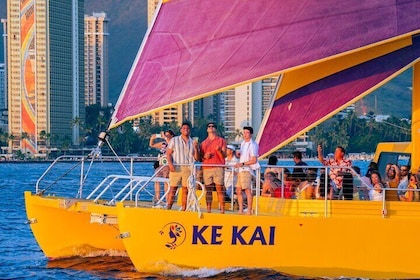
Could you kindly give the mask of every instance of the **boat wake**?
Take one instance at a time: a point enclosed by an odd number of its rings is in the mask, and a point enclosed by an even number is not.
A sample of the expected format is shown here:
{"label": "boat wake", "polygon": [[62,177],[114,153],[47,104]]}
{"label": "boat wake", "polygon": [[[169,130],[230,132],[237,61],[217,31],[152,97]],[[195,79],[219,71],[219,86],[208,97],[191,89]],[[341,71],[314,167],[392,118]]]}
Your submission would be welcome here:
{"label": "boat wake", "polygon": [[109,279],[166,279],[170,278],[177,279],[202,279],[206,278],[219,279],[271,279],[306,279],[299,277],[293,277],[270,270],[237,268],[216,269],[210,268],[189,268],[181,267],[163,262],[156,264],[156,267],[163,268],[162,272],[153,274],[149,273],[137,272],[132,263],[128,257],[120,256],[102,255],[91,257],[76,257],[61,259],[50,260],[47,265],[47,269],[64,269],[76,271],[82,271],[87,272],[97,277]]}

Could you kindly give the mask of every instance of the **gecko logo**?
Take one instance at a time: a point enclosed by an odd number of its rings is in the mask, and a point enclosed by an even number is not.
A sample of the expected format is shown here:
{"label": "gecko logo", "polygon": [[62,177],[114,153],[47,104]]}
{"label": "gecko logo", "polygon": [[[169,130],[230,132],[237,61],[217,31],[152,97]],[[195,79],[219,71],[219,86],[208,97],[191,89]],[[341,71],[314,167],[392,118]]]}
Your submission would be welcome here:
{"label": "gecko logo", "polygon": [[186,238],[186,233],[185,229],[181,224],[173,222],[174,223],[169,223],[165,225],[159,233],[163,238],[166,241],[165,246],[170,249],[175,249],[179,246],[183,244]]}

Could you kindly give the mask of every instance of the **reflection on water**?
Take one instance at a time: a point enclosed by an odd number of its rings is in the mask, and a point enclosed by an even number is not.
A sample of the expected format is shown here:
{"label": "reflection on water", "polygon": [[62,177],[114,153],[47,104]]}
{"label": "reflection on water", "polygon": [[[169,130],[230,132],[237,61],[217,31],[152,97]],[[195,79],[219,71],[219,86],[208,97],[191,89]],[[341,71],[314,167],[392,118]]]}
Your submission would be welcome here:
{"label": "reflection on water", "polygon": [[48,261],[47,268],[54,269],[78,270],[88,272],[96,277],[110,279],[169,279],[202,279],[206,278],[219,279],[233,279],[237,280],[254,279],[313,279],[315,278],[300,278],[282,274],[271,270],[253,269],[233,269],[233,268],[221,270],[209,269],[204,268],[194,269],[178,268],[177,274],[171,275],[161,275],[136,272],[134,267],[128,257],[102,256],[98,257],[90,257],[86,258],[78,257],[62,259]]}
{"label": "reflection on water", "polygon": [[[88,258],[79,257],[51,260],[47,263],[47,268],[56,268],[89,271],[90,273],[102,278],[103,277],[109,278],[124,279],[135,279],[148,278],[148,276],[140,273],[136,272],[133,265],[128,257],[101,256],[99,257],[86,257]],[[153,276],[153,279],[163,279],[156,276]]]}

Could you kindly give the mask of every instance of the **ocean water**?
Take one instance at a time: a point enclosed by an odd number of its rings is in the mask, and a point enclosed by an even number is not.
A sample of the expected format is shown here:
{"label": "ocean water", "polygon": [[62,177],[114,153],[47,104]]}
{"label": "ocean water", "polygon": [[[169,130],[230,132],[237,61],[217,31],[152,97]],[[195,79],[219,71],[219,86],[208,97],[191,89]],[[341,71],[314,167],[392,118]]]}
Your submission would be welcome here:
{"label": "ocean water", "polygon": [[[50,163],[0,163],[0,189],[1,193],[0,204],[0,279],[169,279],[201,279],[205,278],[220,279],[312,279],[295,277],[268,270],[258,270],[234,269],[216,270],[204,268],[200,269],[181,269],[174,275],[155,275],[136,272],[133,265],[128,258],[115,256],[102,256],[86,258],[73,258],[49,261],[38,246],[26,221],[26,214],[25,210],[23,192],[27,190],[34,191],[37,180],[48,167]],[[149,175],[153,172],[152,163],[138,163],[137,168]],[[105,172],[117,168],[118,163],[105,163],[103,168],[93,171],[98,173]],[[365,172],[368,162],[354,162]],[[288,161],[288,165],[293,164]]]}

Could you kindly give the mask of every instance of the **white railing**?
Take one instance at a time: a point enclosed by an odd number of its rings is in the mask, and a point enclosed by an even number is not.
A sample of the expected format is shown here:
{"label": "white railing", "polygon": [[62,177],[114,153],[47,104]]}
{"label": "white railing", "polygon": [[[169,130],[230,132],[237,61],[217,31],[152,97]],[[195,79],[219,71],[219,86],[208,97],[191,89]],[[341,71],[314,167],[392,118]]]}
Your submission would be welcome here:
{"label": "white railing", "polygon": [[[320,182],[322,178],[328,178],[328,174],[335,167],[321,166],[298,166],[302,168],[316,170],[316,191],[324,194],[305,199],[286,198],[285,184],[287,176],[286,167],[290,172],[297,166],[279,166],[261,165],[261,168],[257,170],[252,188],[255,215],[296,215],[329,217],[337,214],[336,210],[342,214],[352,213],[354,207],[366,208],[366,213],[370,213],[367,206],[370,202],[378,206],[378,212],[373,212],[384,217],[389,217],[391,212],[395,213],[391,207],[386,199],[386,192],[390,191],[397,192],[396,188],[383,188],[383,201],[377,202],[360,201],[359,205],[346,204],[345,195],[341,194],[340,200],[345,200],[339,203],[329,195],[334,189],[325,179],[322,186]],[[119,175],[109,175],[95,184],[94,189],[84,198],[95,203],[103,203],[107,205],[114,205],[118,202],[129,201],[134,201],[134,207],[150,207],[150,203],[146,205],[140,202],[152,202],[155,196],[153,185],[156,182],[169,185],[169,179],[157,177],[159,169],[151,176],[142,176],[134,175],[133,159],[131,159],[129,170],[125,168],[125,174]],[[80,172],[76,198],[82,198],[83,190],[88,172],[91,168],[92,160],[82,156],[61,156],[54,161],[41,176],[36,183],[36,194],[45,196],[51,189],[64,186],[60,181],[69,173],[77,168]],[[197,163],[193,165],[189,187],[190,195],[188,201],[188,210],[200,212],[200,203],[204,202],[206,187],[197,178],[198,171],[203,167],[223,167],[226,171],[225,175],[236,177],[235,170],[232,166],[222,165],[206,165]],[[267,198],[261,196],[261,189],[263,181],[261,171],[269,167],[278,168],[279,172],[277,176],[280,180],[280,197],[273,197]],[[76,161],[71,166],[54,180],[41,189],[41,185],[47,176],[59,162],[69,162]],[[370,186],[365,184],[359,175],[349,168],[340,168],[353,175],[352,180],[357,178],[361,185],[352,187],[351,194],[356,190],[364,189],[371,190]],[[223,203],[228,203],[230,211],[234,212],[238,202],[234,198],[238,194],[234,186]],[[169,186],[156,203],[166,208],[165,202],[170,192]],[[332,203],[341,205],[340,211],[333,209]],[[420,205],[420,203],[405,204],[405,209],[411,210],[410,205]],[[407,189],[398,191],[408,191],[419,192],[419,189]],[[420,213],[413,210],[412,213],[420,217]],[[202,191],[199,195],[195,195],[197,189]],[[86,168],[86,163],[90,164]],[[174,198],[175,203],[178,200]]]}

